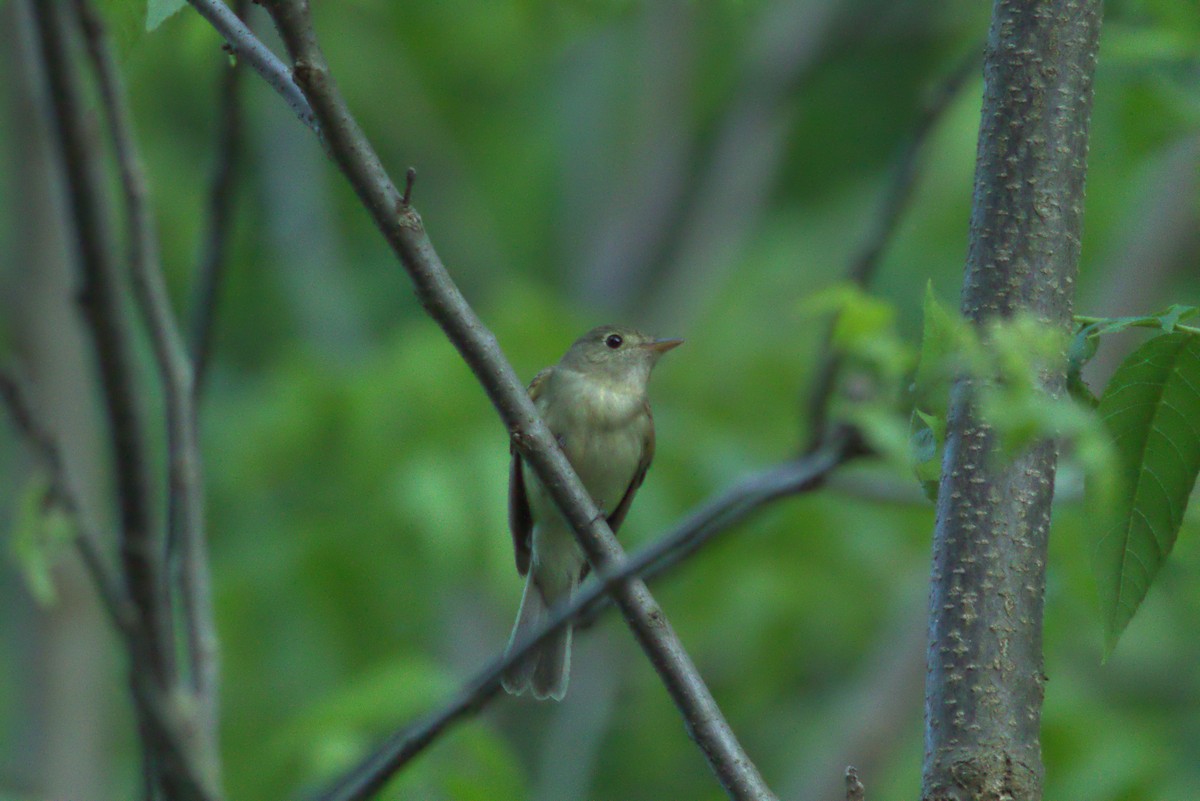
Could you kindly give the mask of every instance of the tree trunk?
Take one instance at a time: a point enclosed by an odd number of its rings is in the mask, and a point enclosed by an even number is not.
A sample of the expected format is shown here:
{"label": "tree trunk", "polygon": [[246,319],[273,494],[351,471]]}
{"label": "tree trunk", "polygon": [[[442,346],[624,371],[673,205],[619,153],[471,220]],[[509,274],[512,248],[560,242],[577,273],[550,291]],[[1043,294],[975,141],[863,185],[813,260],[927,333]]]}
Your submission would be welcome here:
{"label": "tree trunk", "polygon": [[[1015,460],[994,459],[995,435],[974,407],[972,381],[963,379],[953,390],[940,488],[932,570],[926,699],[926,751],[922,795],[923,801],[1041,799],[1043,771],[1038,735],[1043,694],[1042,621],[1047,541],[1057,453],[1054,441],[1038,442]],[[967,264],[962,301],[963,314],[975,324],[1025,311],[1063,330],[1069,329],[1080,241],[1091,97],[1101,13],[1099,0],[995,0],[985,62],[985,86]],[[1062,369],[1043,379],[1047,392],[1061,394],[1065,383],[1065,358]]]}

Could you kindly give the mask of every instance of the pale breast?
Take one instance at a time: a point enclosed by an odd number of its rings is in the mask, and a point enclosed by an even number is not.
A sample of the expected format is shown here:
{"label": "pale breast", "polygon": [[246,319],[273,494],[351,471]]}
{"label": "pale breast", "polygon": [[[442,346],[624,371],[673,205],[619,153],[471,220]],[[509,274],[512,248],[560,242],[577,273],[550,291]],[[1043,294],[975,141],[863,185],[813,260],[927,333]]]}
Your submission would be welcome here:
{"label": "pale breast", "polygon": [[595,502],[605,513],[613,510],[623,497],[636,472],[642,457],[650,421],[643,393],[592,381],[575,373],[557,377],[565,383],[553,394],[557,398],[573,398],[575,403],[540,403],[542,413],[550,429],[558,437],[566,455]]}

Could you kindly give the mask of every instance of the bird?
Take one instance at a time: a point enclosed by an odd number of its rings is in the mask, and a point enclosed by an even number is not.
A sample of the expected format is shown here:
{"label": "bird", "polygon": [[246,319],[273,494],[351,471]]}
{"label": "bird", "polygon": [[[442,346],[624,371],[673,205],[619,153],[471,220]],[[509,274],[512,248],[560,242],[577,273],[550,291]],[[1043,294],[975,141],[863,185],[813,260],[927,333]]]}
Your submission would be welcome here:
{"label": "bird", "polygon": [[[655,430],[647,393],[651,372],[663,354],[683,343],[682,339],[657,339],[627,327],[602,324],[575,340],[558,363],[539,372],[527,388],[532,401],[614,534],[621,525],[653,459],[655,450]],[[518,574],[526,579],[520,606],[506,650],[506,658],[514,646],[537,629],[551,608],[568,600],[587,573],[588,563],[572,529],[535,473],[527,466],[514,446],[511,455],[508,501],[510,526]],[[572,631],[570,624],[563,626],[503,672],[502,687],[517,696],[529,689],[537,700],[563,700],[568,688]]]}

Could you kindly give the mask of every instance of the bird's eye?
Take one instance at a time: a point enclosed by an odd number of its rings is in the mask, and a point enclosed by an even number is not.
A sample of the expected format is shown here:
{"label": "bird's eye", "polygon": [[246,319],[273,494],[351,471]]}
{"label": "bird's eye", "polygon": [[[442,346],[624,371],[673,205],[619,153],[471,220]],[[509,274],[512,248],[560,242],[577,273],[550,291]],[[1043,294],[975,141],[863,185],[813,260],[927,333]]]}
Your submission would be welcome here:
{"label": "bird's eye", "polygon": [[623,343],[623,338],[617,334],[611,334],[605,338],[605,344],[611,349],[619,349]]}

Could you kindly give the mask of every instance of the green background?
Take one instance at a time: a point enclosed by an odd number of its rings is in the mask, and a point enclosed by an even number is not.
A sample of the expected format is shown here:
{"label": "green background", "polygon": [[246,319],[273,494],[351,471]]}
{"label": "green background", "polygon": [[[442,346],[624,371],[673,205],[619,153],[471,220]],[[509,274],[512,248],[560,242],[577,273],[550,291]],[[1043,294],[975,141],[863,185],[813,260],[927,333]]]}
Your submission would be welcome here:
{"label": "green background", "polygon": [[[621,533],[628,547],[651,540],[703,500],[749,472],[794,455],[808,437],[804,405],[825,326],[804,299],[838,280],[873,229],[894,162],[933,87],[987,33],[987,4],[911,2],[399,2],[317,2],[316,24],[340,87],[395,177],[417,166],[415,201],[442,259],[524,379],[555,360],[578,333],[599,322],[624,322],[688,342],[661,362],[652,385],[659,455]],[[387,732],[442,703],[504,646],[520,595],[504,512],[508,454],[505,432],[472,375],[420,307],[404,274],[320,146],[255,75],[244,76],[246,149],[229,270],[218,318],[214,365],[201,410],[216,609],[223,668],[221,744],[230,799],[294,798],[328,780]],[[837,798],[845,764],[858,765],[871,798],[915,797],[920,782],[924,624],[932,509],[906,470],[872,464],[848,470],[820,492],[774,505],[653,584],[657,596],[766,781],[785,799]],[[1091,547],[1077,464],[1064,454],[1047,584],[1045,747],[1048,798],[1145,801],[1200,798],[1200,561],[1193,515],[1145,605],[1106,664],[1087,561]],[[1200,24],[1189,2],[1108,2],[1096,88],[1078,311],[1111,316],[1197,301]],[[717,799],[724,796],[624,624],[612,613],[577,639],[569,699],[558,705],[502,697],[439,741],[384,791],[387,799]],[[96,620],[84,641],[61,632],[93,602],[64,555],[57,604],[39,607],[25,586],[13,546],[0,567],[0,798],[40,798],[55,748],[80,736],[101,769],[94,798],[131,798],[138,772],[118,648]],[[161,229],[165,270],[179,310],[187,312],[212,162],[215,82],[225,60],[215,33],[189,8],[146,36],[125,35],[125,66]],[[965,255],[981,82],[975,75],[936,126],[913,198],[873,285],[915,344],[926,282],[953,304]],[[2,87],[0,252],[17,254],[63,219],[51,172],[32,170],[25,158],[42,151],[16,24],[1,42],[20,79]],[[0,530],[15,532],[32,468],[10,428],[0,427]],[[25,320],[28,288],[43,264],[0,258],[0,316]],[[57,675],[95,690],[74,731],[49,712]],[[1138,335],[1107,340],[1090,376],[1097,387]],[[19,362],[29,345],[14,321],[0,340]],[[82,466],[81,481],[104,489],[103,470]]]}

